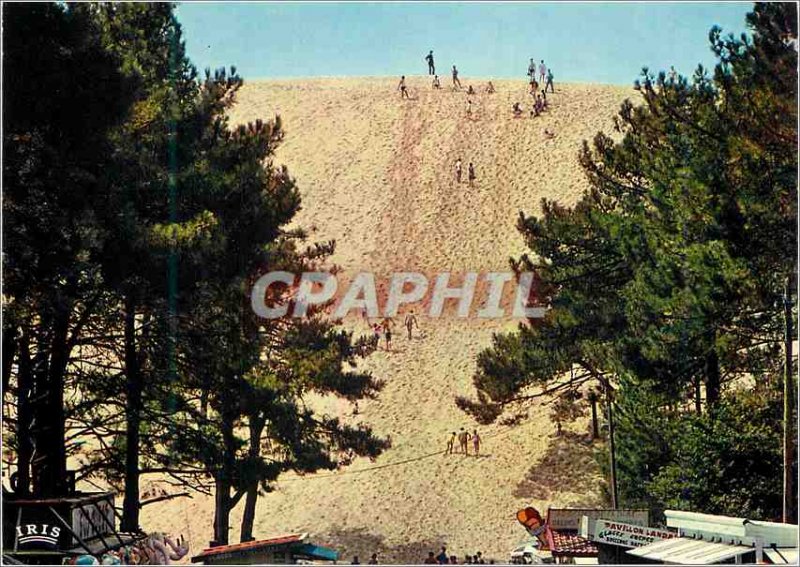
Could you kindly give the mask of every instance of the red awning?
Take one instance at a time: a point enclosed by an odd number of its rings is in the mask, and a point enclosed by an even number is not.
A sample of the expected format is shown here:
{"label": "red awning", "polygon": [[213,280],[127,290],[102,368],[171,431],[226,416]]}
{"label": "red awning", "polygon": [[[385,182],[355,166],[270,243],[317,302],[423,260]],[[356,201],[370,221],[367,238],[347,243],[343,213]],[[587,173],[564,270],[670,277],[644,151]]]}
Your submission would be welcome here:
{"label": "red awning", "polygon": [[584,557],[597,557],[598,553],[597,547],[589,540],[580,536],[575,531],[566,531],[553,530],[548,527],[546,531],[546,535],[552,556]]}

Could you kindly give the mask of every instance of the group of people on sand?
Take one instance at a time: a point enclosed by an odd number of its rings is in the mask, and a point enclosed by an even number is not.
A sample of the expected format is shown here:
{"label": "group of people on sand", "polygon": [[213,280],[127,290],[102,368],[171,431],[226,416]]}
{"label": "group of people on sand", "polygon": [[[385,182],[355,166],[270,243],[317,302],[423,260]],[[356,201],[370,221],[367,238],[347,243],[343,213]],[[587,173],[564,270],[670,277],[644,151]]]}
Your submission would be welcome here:
{"label": "group of people on sand", "polygon": [[536,66],[534,58],[531,58],[528,68],[528,74],[530,83],[534,88],[531,90],[537,91],[539,83],[544,83],[545,85],[543,90],[546,91],[548,87],[554,92],[554,86],[553,81],[554,77],[551,70],[545,64],[544,60],[541,60],[539,66],[539,82],[536,81]]}
{"label": "group of people on sand", "polygon": [[[529,84],[530,87],[529,92],[532,98],[532,104],[530,112],[530,117],[537,117],[548,108],[547,95],[547,90],[549,86],[550,93],[554,93],[553,74],[551,70],[547,68],[542,59],[539,66],[539,82],[536,78],[536,64],[532,57],[528,68]],[[520,102],[515,102],[512,106],[512,111],[515,118],[521,117],[524,111]],[[553,137],[550,133],[546,131],[546,137],[550,138]],[[544,83],[544,88],[539,88],[541,83]]]}
{"label": "group of people on sand", "polygon": [[[365,320],[370,327],[373,333],[373,341],[376,347],[380,346],[380,341],[382,337],[385,342],[385,351],[391,351],[392,341],[392,333],[394,325],[394,320],[390,317],[384,317],[380,323],[370,323],[365,311],[364,316]],[[403,324],[406,329],[408,341],[413,339],[413,329],[419,330],[419,325],[413,309],[405,316]]]}
{"label": "group of people on sand", "polygon": [[[554,76],[551,69],[547,67],[544,60],[540,60],[538,67],[538,81],[537,77],[537,65],[534,58],[530,58],[527,74],[529,78],[529,93],[532,98],[530,113],[530,117],[537,117],[548,108],[547,91],[554,93]],[[433,51],[431,49],[424,59],[428,65],[428,74],[433,76],[432,89],[441,89],[441,83],[439,77],[436,73]],[[459,78],[459,73],[455,63],[452,67],[452,91],[459,91],[463,88]],[[404,74],[399,81],[398,88],[402,98],[410,98]],[[514,118],[520,118],[524,112],[522,104],[517,101],[512,104],[512,110]],[[472,98],[468,98],[465,110],[467,119],[471,119],[475,116]],[[486,94],[494,94],[496,90],[492,82],[488,81],[484,89]],[[478,91],[470,84],[466,91],[468,97],[476,95]],[[547,132],[545,137],[552,138],[554,134]]]}
{"label": "group of people on sand", "polygon": [[[460,156],[455,163],[455,174],[456,182],[460,184],[462,180],[463,172],[463,165]],[[476,177],[475,168],[473,163],[469,161],[467,174],[468,178],[468,184],[471,188],[474,184]]]}
{"label": "group of people on sand", "polygon": [[[481,564],[487,564],[487,562],[483,557],[482,552],[478,551],[476,555],[465,555],[463,561],[460,561],[456,555],[449,555],[445,546],[442,546],[440,553],[436,556],[433,551],[428,551],[428,556],[424,559],[423,564],[432,564],[445,565],[450,564],[454,565],[459,564],[472,564],[476,565]],[[494,560],[489,560],[488,564],[495,564]]]}
{"label": "group of people on sand", "polygon": [[[471,434],[462,427],[461,427],[458,433],[453,432],[448,436],[445,454],[454,454],[458,451],[468,457],[469,454],[469,444],[472,443],[474,455],[479,457],[482,440],[476,428]],[[456,452],[455,445],[457,441],[459,448]]]}

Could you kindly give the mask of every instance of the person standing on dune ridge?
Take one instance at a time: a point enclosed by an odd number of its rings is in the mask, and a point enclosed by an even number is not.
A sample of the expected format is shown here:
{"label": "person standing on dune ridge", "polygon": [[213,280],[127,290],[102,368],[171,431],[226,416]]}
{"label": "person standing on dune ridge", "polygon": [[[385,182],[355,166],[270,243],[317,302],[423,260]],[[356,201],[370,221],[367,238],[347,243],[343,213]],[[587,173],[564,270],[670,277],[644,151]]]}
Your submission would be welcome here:
{"label": "person standing on dune ridge", "polygon": [[463,87],[462,86],[458,77],[458,71],[455,64],[452,68],[452,73],[453,89],[455,90],[459,90]]}
{"label": "person standing on dune ridge", "polygon": [[431,49],[425,59],[428,65],[428,74],[431,75],[435,75],[435,69],[433,52]]}
{"label": "person standing on dune ridge", "polygon": [[551,93],[554,93],[553,79],[554,77],[551,69],[548,69],[545,87],[545,92],[549,86],[551,90]]}
{"label": "person standing on dune ridge", "polygon": [[546,76],[547,68],[544,62],[544,60],[541,60],[539,68],[539,76],[540,74],[539,81],[540,83],[544,83]]}

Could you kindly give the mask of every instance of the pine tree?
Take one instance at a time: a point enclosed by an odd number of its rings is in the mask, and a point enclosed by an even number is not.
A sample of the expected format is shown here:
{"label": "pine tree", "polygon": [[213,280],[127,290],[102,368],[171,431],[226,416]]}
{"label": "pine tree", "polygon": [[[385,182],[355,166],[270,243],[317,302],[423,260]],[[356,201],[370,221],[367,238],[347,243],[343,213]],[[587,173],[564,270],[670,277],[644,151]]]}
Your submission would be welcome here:
{"label": "pine tree", "polygon": [[120,71],[120,60],[104,48],[99,30],[85,5],[39,4],[16,4],[4,8],[5,95],[4,99],[4,300],[11,312],[3,332],[18,341],[14,348],[18,370],[14,388],[17,401],[17,491],[27,493],[31,476],[34,495],[65,495],[67,487],[64,396],[69,361],[85,327],[103,293],[97,257],[104,238],[95,207],[109,188],[103,172],[111,162],[110,130],[123,120],[131,104],[135,81]]}

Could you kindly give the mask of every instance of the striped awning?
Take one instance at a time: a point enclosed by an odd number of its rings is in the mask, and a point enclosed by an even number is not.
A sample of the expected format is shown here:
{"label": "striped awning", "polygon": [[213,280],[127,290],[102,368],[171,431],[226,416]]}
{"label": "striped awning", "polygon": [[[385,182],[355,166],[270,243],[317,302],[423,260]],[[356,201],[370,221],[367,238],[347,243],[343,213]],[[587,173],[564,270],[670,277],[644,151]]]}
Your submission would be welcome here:
{"label": "striped awning", "polygon": [[697,565],[706,565],[713,564],[754,551],[752,547],[712,542],[687,538],[677,538],[673,539],[663,540],[641,547],[632,549],[626,552],[634,556],[667,563]]}

